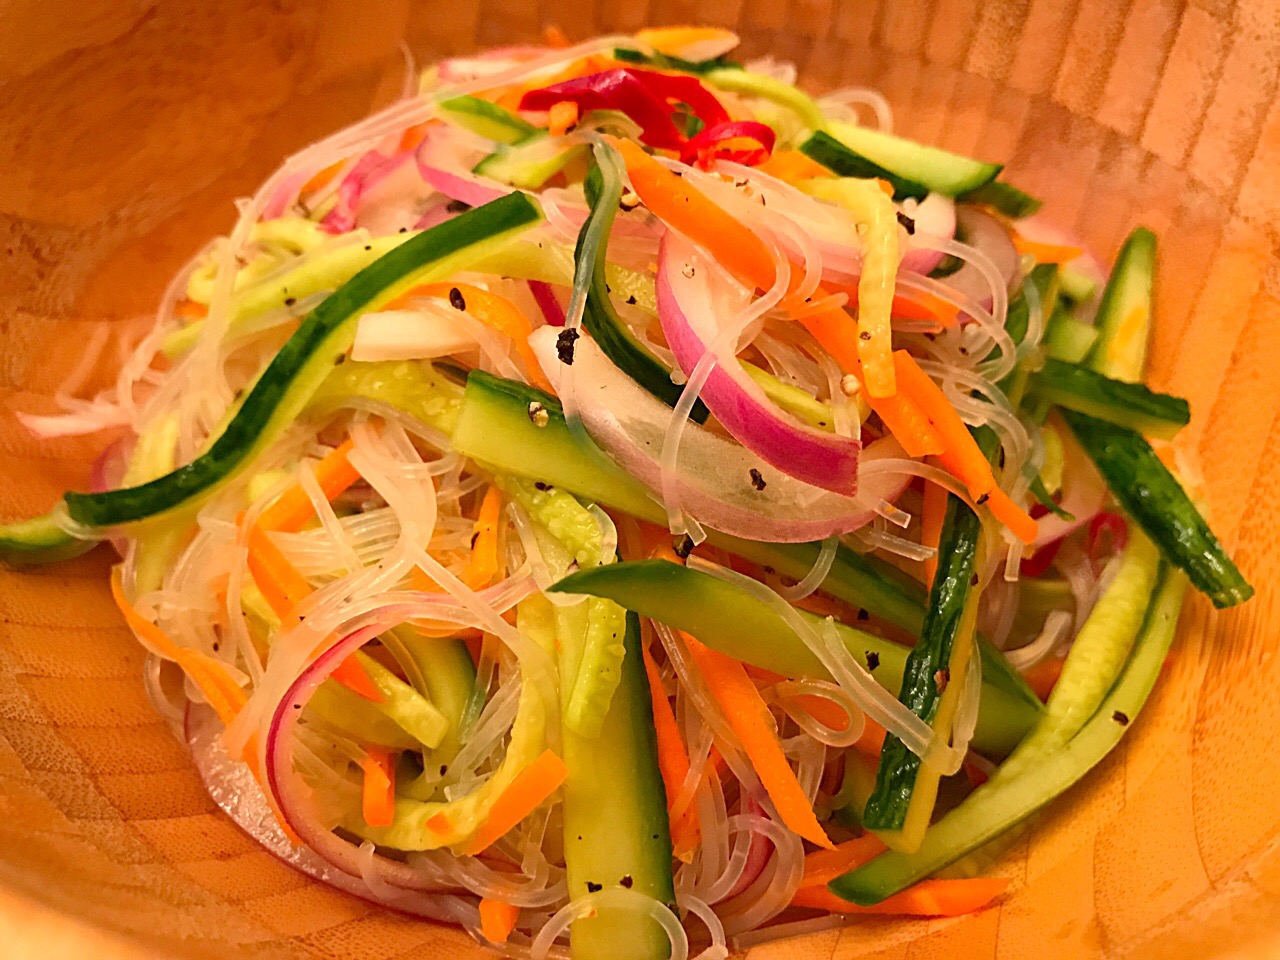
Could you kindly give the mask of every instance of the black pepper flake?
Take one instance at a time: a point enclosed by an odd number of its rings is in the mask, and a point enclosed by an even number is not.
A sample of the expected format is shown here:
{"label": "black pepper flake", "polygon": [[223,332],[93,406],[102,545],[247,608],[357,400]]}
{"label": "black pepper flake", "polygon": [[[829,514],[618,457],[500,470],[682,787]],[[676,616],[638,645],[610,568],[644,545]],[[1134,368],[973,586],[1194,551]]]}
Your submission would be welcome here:
{"label": "black pepper flake", "polygon": [[572,365],[574,358],[574,347],[581,334],[575,329],[565,329],[557,337],[556,346],[558,358],[564,365]]}
{"label": "black pepper flake", "polygon": [[372,246],[367,244],[364,248],[365,251],[368,252],[372,251]]}
{"label": "black pepper flake", "polygon": [[690,264],[685,264],[681,271],[683,276],[688,279],[692,279],[695,275],[696,272],[694,267]]}
{"label": "black pepper flake", "polygon": [[674,553],[681,559],[687,559],[693,548],[694,544],[692,539],[687,533],[674,539],[672,548]]}
{"label": "black pepper flake", "polygon": [[914,235],[915,231],[915,220],[900,211],[898,211],[896,215],[898,223],[905,229],[908,235]]}
{"label": "black pepper flake", "polygon": [[544,482],[540,481],[535,481],[534,485],[537,490],[542,491],[546,491],[551,489],[550,485]]}
{"label": "black pepper flake", "polygon": [[220,649],[220,643],[216,641],[212,644],[212,650],[217,653]]}
{"label": "black pepper flake", "polygon": [[859,338],[864,341],[869,341],[872,339],[872,335],[870,331],[863,330],[859,334]]}
{"label": "black pepper flake", "polygon": [[877,652],[868,650],[865,653],[867,668],[870,672],[876,670],[880,664],[880,656]]}
{"label": "black pepper flake", "polygon": [[1123,712],[1118,710],[1112,713],[1112,719],[1120,725],[1123,726],[1127,726],[1130,721],[1129,716]]}
{"label": "black pepper flake", "polygon": [[408,227],[403,226],[399,228],[398,233],[403,234],[407,233],[408,231]]}
{"label": "black pepper flake", "polygon": [[451,200],[445,207],[446,211],[450,213],[460,213],[472,209],[471,205],[460,200]]}
{"label": "black pepper flake", "polygon": [[987,503],[990,498],[989,493],[984,493],[975,501],[977,505],[983,505]]}
{"label": "black pepper flake", "polygon": [[606,292],[608,294],[612,294],[612,289],[611,287],[607,282],[605,286]]}
{"label": "black pepper flake", "polygon": [[971,586],[976,586],[980,583],[980,578],[978,574],[974,573],[971,578],[970,583]]}
{"label": "black pepper flake", "polygon": [[1002,446],[998,451],[998,466],[1002,468],[1005,466],[1006,458],[1005,452]]}
{"label": "black pepper flake", "polygon": [[943,668],[935,672],[934,677],[934,681],[939,694],[945,691],[950,680],[950,672],[949,668]]}
{"label": "black pepper flake", "polygon": [[343,364],[347,360],[347,355],[343,353],[336,356],[334,360],[334,366],[338,366]]}
{"label": "black pepper flake", "polygon": [[456,287],[452,287],[449,293],[449,301],[452,307],[460,311],[466,311],[466,303],[461,291]]}
{"label": "black pepper flake", "polygon": [[474,550],[479,534],[478,530],[472,537],[470,543],[470,547]]}
{"label": "black pepper flake", "polygon": [[302,708],[302,704],[300,703],[295,703],[291,706],[296,710],[301,710]]}
{"label": "black pepper flake", "polygon": [[624,875],[619,882],[622,887],[628,889],[632,888],[634,882],[632,875]]}
{"label": "black pepper flake", "polygon": [[634,305],[638,302],[634,295],[630,295],[625,302],[629,305]]}
{"label": "black pepper flake", "polygon": [[818,421],[818,426],[822,427],[826,427],[828,422],[824,421]]}
{"label": "black pepper flake", "polygon": [[869,620],[870,616],[869,612],[865,609],[858,609],[856,616],[857,621],[864,621]]}
{"label": "black pepper flake", "polygon": [[447,764],[442,764],[439,768],[439,775],[442,777],[446,775],[448,768]]}
{"label": "black pepper flake", "polygon": [[287,306],[292,307],[297,302],[295,297],[290,296],[285,298],[284,303]]}
{"label": "black pepper flake", "polygon": [[243,397],[244,393],[244,389],[240,388],[235,391],[232,398],[236,401],[238,401]]}
{"label": "black pepper flake", "polygon": [[776,573],[776,569],[769,565],[765,565],[762,568],[765,574],[772,575]]}
{"label": "black pepper flake", "polygon": [[932,342],[936,340],[936,334],[927,332],[924,335],[926,339]]}
{"label": "black pepper flake", "polygon": [[962,345],[959,349],[959,353],[962,355],[967,356],[969,352],[967,348]]}
{"label": "black pepper flake", "polygon": [[593,893],[602,890],[602,884],[596,883],[591,881],[587,881],[586,886],[588,892]]}
{"label": "black pepper flake", "polygon": [[759,470],[755,468],[750,468],[750,477],[752,486],[758,491],[764,490],[767,484]]}

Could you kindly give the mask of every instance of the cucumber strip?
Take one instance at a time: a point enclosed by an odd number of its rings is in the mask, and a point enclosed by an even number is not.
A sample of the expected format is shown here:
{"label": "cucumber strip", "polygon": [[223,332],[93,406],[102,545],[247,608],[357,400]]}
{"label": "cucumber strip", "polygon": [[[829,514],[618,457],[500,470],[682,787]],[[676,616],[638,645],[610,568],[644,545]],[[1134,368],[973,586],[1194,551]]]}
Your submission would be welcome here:
{"label": "cucumber strip", "polygon": [[1012,776],[1058,750],[1075,736],[1099,708],[1127,661],[1147,615],[1150,600],[1159,585],[1162,561],[1158,549],[1144,536],[1136,530],[1123,554],[1115,576],[1095,605],[1075,638],[1061,674],[1051,693],[1044,715],[1016,751],[1005,763],[1005,775]]}
{"label": "cucumber strip", "polygon": [[1025,218],[1037,212],[1044,202],[1010,184],[994,180],[964,194],[959,199],[967,202],[984,204],[1013,219]]}
{"label": "cucumber strip", "polygon": [[[979,592],[972,582],[979,560],[982,523],[976,514],[958,498],[950,497],[938,552],[939,561],[920,638],[908,655],[899,700],[933,728],[937,737],[949,738],[973,650]],[[936,804],[940,774],[926,765],[895,736],[889,733],[883,745],[875,788],[863,809],[862,822],[892,848],[909,853],[919,848]]]}
{"label": "cucumber strip", "polygon": [[1177,572],[1163,575],[1127,664],[1095,714],[1066,746],[1019,773],[1006,774],[1001,766],[990,779],[928,830],[923,845],[913,855],[890,851],[829,883],[829,888],[840,897],[861,905],[872,905],[926,877],[993,840],[1042,807],[1080,780],[1114,748],[1144,705],[1162,667],[1175,633],[1186,581]]}
{"label": "cucumber strip", "polygon": [[[674,908],[672,854],[665,791],[660,773],[648,682],[642,659],[639,620],[634,613],[626,614],[625,651],[621,666],[621,678],[597,737],[586,738],[566,727],[562,732],[563,758],[568,772],[563,787],[563,828],[566,880],[571,900],[593,891],[618,887],[646,895]],[[576,921],[570,932],[573,957],[627,960],[665,960],[671,947],[665,934],[646,914],[624,908],[601,908],[594,916]]]}
{"label": "cucumber strip", "polygon": [[1190,410],[1186,399],[1152,391],[1143,384],[1116,380],[1082,366],[1048,358],[1041,369],[1032,375],[1030,387],[1035,393],[1058,406],[1151,436],[1171,440],[1190,420]]}
{"label": "cucumber strip", "polygon": [[502,144],[515,144],[544,132],[539,128],[495,103],[468,95],[460,95],[442,101],[437,105],[442,119]]}
{"label": "cucumber strip", "polygon": [[[597,249],[583,315],[583,325],[612,363],[668,406],[676,407],[684,388],[672,381],[671,373],[631,332],[613,308],[605,273],[607,240]],[[602,236],[609,237],[622,194],[622,178],[612,169],[607,171],[596,163],[583,184],[591,211],[579,234],[574,260],[583,257],[587,235],[597,221]],[[704,424],[710,411],[699,399],[690,411],[690,419]]]}
{"label": "cucumber strip", "polygon": [[307,711],[342,733],[363,743],[395,750],[408,750],[421,749],[421,744],[372,702],[331,680],[327,680],[317,687],[307,705]]}
{"label": "cucumber strip", "polygon": [[553,138],[539,130],[533,135],[513,144],[502,144],[476,164],[472,172],[526,190],[536,190],[575,160],[585,155],[587,144],[567,142],[561,138]]}
{"label": "cucumber strip", "polygon": [[[1064,305],[1060,305],[1048,321],[1044,341],[1046,354],[1053,359],[1071,363],[1082,363],[1091,350],[1099,335],[1097,328],[1090,324],[1077,320]],[[1062,295],[1066,296],[1066,275],[1065,270],[1062,274]]]}
{"label": "cucumber strip", "polygon": [[705,80],[714,87],[734,93],[763,98],[792,110],[806,127],[821,130],[828,124],[821,109],[813,99],[795,86],[767,76],[737,68],[733,69],[719,69],[708,71],[703,75]]}
{"label": "cucumber strip", "polygon": [[[444,717],[448,725],[443,735],[431,751],[431,760],[446,764],[453,759],[461,745],[460,738],[464,713],[475,685],[475,667],[465,643],[455,638],[426,636],[409,627],[399,627],[382,636],[382,642],[398,660],[407,659],[419,675],[430,701]],[[410,674],[410,680],[416,687],[420,681]]]}
{"label": "cucumber strip", "polygon": [[1139,433],[1067,409],[1060,413],[1102,475],[1115,498],[1161,550],[1166,559],[1187,573],[1193,585],[1210,598],[1217,608],[1226,608],[1243,602],[1253,596],[1254,588],[1246,581],[1178,481]]}
{"label": "cucumber strip", "polygon": [[[666,513],[643,485],[617,467],[597,446],[570,433],[557,399],[534,388],[479,371],[470,372],[462,409],[453,438],[454,449],[498,472],[555,484],[580,496],[658,524],[666,524]],[[888,563],[853,552],[842,544],[820,589],[918,636],[924,618],[925,592],[920,583]],[[821,543],[782,544],[753,541],[707,531],[711,543],[796,580],[803,578],[816,563]],[[1010,694],[1038,713],[1043,705],[1007,660],[986,641],[980,641],[984,680]],[[547,413],[547,425],[539,427],[531,418],[535,411]]]}
{"label": "cucumber strip", "polygon": [[0,526],[0,561],[14,567],[49,563],[69,559],[84,554],[97,545],[98,540],[85,540],[74,537],[64,529],[66,522],[65,510],[59,505],[54,511],[36,518]]}
{"label": "cucumber strip", "polygon": [[1068,265],[1063,265],[1061,271],[1062,294],[1067,299],[1077,304],[1086,302],[1092,298],[1097,290],[1097,282],[1089,275]]}
{"label": "cucumber strip", "polygon": [[743,66],[724,55],[705,61],[693,61],[659,52],[650,55],[634,49],[622,47],[613,49],[613,58],[619,61],[653,66],[666,70],[674,70],[697,75],[720,70],[740,70]]}
{"label": "cucumber strip", "polygon": [[1001,165],[982,162],[937,148],[923,145],[894,135],[849,124],[833,121],[817,128],[799,147],[802,152],[841,176],[885,179],[894,187],[894,199],[900,200],[909,197],[922,198],[930,191],[956,197],[988,184],[1000,173]]}
{"label": "cucumber strip", "polygon": [[[620,562],[572,574],[551,587],[556,592],[606,597],[633,611],[694,635],[706,645],[736,659],[786,676],[831,679],[821,662],[775,611],[737,586],[705,573],[662,560]],[[997,758],[1009,753],[1035,722],[1041,710],[984,679],[980,712],[974,738],[975,749]],[[878,683],[894,693],[901,687],[909,648],[835,621],[834,628],[848,651],[866,665]],[[822,619],[799,610],[800,617],[818,627]]]}
{"label": "cucumber strip", "polygon": [[1157,250],[1157,239],[1149,229],[1139,227],[1130,234],[1117,257],[1097,311],[1095,322],[1099,335],[1085,361],[1089,367],[1112,378],[1134,382],[1142,379],[1150,336],[1152,297]]}
{"label": "cucumber strip", "polygon": [[[1058,297],[1058,266],[1044,263],[1033,268],[1027,279],[1038,298],[1042,318],[1051,314],[1056,305]],[[1021,347],[1029,332],[1031,304],[1024,284],[1008,308],[1005,328],[1016,346]],[[1025,393],[1032,363],[1039,360],[1039,351],[1030,351],[997,385],[1006,395],[1015,410],[1020,404]],[[1000,351],[996,347],[992,356],[999,357]]]}
{"label": "cucumber strip", "polygon": [[72,519],[86,526],[100,528],[133,522],[200,502],[241,471],[276,434],[300,414],[329,373],[336,359],[344,356],[353,339],[358,315],[387,301],[420,280],[424,272],[451,272],[467,261],[469,250],[486,240],[530,226],[542,217],[539,207],[526,194],[514,193],[462,214],[414,237],[356,275],[312,312],[264,370],[225,429],[199,458],[163,477],[140,486],[96,494],[67,493],[65,501]]}

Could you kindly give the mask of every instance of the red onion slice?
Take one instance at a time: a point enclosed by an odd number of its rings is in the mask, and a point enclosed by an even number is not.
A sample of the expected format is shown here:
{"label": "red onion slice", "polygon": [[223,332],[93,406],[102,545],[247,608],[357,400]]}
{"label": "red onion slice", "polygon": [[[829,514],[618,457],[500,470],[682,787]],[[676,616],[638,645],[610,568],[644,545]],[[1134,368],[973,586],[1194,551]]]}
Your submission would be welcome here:
{"label": "red onion slice", "polygon": [[[864,483],[857,500],[802,482],[771,466],[736,442],[690,422],[686,424],[680,449],[677,483],[681,506],[700,522],[724,533],[762,541],[793,542],[816,540],[855,529],[869,522],[881,500],[893,501],[910,479],[902,474],[882,474]],[[577,411],[587,432],[621,468],[655,492],[661,489],[660,456],[673,411],[616,368],[589,337],[582,336],[573,343],[573,385]],[[560,393],[564,367],[557,354],[559,330],[543,326],[528,339],[540,364]],[[906,456],[896,442],[887,436],[862,450],[863,463]]]}
{"label": "red onion slice", "polygon": [[[988,257],[1009,288],[1020,274],[1021,258],[1005,226],[993,217],[971,206],[962,205],[957,208],[957,224],[964,243],[977,249]],[[966,262],[954,273],[939,280],[949,288],[971,299],[985,310],[991,310],[993,303],[993,293],[991,284],[980,269],[971,262]]]}
{"label": "red onion slice", "polygon": [[339,869],[309,848],[292,844],[277,822],[260,787],[245,764],[231,759],[222,746],[222,725],[209,707],[189,704],[184,725],[184,736],[198,772],[210,796],[235,824],[281,862],[304,874],[363,899],[416,916],[443,922],[456,922],[458,896],[409,890],[397,885],[394,894],[377,891],[359,875]]}
{"label": "red onion slice", "polygon": [[[781,411],[747,375],[736,360],[733,344],[724,347],[699,396],[731,435],[767,463],[803,482],[849,496],[856,494],[860,441],[805,425]],[[681,369],[691,372],[719,337],[719,319],[733,316],[737,311],[732,283],[691,241],[674,231],[668,231],[661,242],[657,283],[659,315],[666,339]]]}
{"label": "red onion slice", "polygon": [[1062,480],[1062,498],[1059,505],[1065,511],[1073,515],[1074,519],[1068,520],[1051,513],[1038,520],[1038,533],[1033,545],[1038,547],[1062,539],[1089,522],[1101,511],[1108,498],[1108,487],[1069,429],[1063,427],[1056,430],[1062,441],[1064,461]]}

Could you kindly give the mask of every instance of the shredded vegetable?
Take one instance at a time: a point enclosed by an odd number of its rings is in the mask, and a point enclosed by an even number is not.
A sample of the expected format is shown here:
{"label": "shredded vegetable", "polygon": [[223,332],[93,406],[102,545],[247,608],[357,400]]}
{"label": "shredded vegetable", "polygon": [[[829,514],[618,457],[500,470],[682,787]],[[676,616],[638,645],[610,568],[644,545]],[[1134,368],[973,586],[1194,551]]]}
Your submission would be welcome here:
{"label": "shredded vegetable", "polygon": [[40,437],[124,430],[95,463],[92,492],[71,491],[50,513],[0,526],[0,560],[15,565],[61,561],[112,537],[122,553],[109,590],[148,655],[147,688],[188,740],[215,797],[269,849],[343,889],[412,914],[458,923],[507,956],[609,960],[623,942],[638,960],[687,960],[691,937],[708,960],[792,930],[828,928],[864,912],[935,918],[980,910],[1007,892],[1005,877],[941,878],[937,873],[1041,808],[1111,750],[1145,699],[1182,602],[1179,568],[1220,606],[1246,601],[1253,591],[1150,436],[1166,440],[1191,419],[1186,402],[1140,384],[1152,320],[1156,237],[1139,227],[1126,243],[1099,300],[1070,264],[1095,262],[1083,244],[1022,219],[1040,204],[1003,178],[1014,171],[893,135],[889,105],[876,92],[851,88],[816,99],[797,88],[789,64],[731,60],[737,37],[718,28],[669,27],[571,45],[558,30],[545,43],[446,59],[414,80],[398,103],[292,156],[170,284],[154,327],[99,395],[80,400],[90,355],[55,398],[63,412],[20,415]]}

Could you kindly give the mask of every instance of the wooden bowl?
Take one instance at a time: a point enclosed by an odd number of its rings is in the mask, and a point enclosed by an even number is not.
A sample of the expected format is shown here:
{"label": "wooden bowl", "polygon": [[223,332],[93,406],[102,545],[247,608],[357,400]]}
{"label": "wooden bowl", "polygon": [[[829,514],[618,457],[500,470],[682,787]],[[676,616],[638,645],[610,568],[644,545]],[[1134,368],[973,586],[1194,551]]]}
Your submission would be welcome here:
{"label": "wooden bowl", "polygon": [[[1195,416],[1181,443],[1200,458],[1217,529],[1259,591],[1245,608],[1217,614],[1199,597],[1190,603],[1168,671],[1137,726],[1104,765],[1048,811],[1035,832],[997,870],[1015,881],[1002,901],[974,917],[936,922],[881,920],[753,950],[752,958],[1196,958],[1280,955],[1280,716],[1277,589],[1280,527],[1280,276],[1275,257],[1280,199],[1280,4],[1150,0],[862,2],[858,0],[552,3],[379,0],[292,2],[168,0],[45,0],[0,6],[0,491],[0,517],[43,511],[63,489],[82,485],[102,439],[33,442],[16,423],[13,409],[39,409],[75,369],[88,381],[104,378],[182,260],[233,221],[232,199],[250,192],[288,152],[397,96],[408,50],[420,60],[533,37],[553,19],[574,36],[694,19],[738,27],[747,53],[792,59],[815,88],[862,83],[885,92],[905,133],[1011,165],[1017,184],[1046,198],[1046,214],[1108,259],[1131,226],[1144,222],[1162,235],[1153,384],[1189,396]],[[142,692],[140,651],[106,596],[106,550],[77,561],[24,574],[0,573],[0,954],[22,957],[481,957],[461,932],[393,915],[320,886],[276,862],[220,814]]]}

